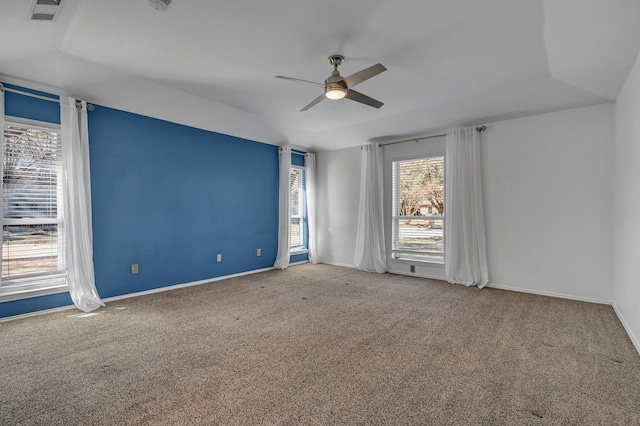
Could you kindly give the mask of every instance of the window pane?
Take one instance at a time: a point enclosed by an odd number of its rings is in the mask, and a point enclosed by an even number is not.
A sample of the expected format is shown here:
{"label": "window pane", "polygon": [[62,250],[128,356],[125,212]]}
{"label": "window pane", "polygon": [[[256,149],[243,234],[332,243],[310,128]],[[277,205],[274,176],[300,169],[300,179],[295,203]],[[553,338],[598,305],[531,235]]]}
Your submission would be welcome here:
{"label": "window pane", "polygon": [[290,229],[291,235],[291,247],[298,246],[303,244],[301,229],[301,222],[300,218],[291,218],[291,225]]}
{"label": "window pane", "polygon": [[58,178],[61,156],[61,148],[57,132],[6,125],[5,132],[3,183],[3,217],[7,219],[14,218],[42,218],[55,219],[58,215],[58,203],[62,200],[58,200]]}
{"label": "window pane", "polygon": [[58,225],[17,225],[3,226],[2,263],[2,278],[14,278],[18,276],[57,272],[61,270],[59,251],[62,247],[59,243]]}
{"label": "window pane", "polygon": [[291,169],[291,190],[290,194],[291,200],[291,216],[300,216],[300,195],[301,171],[297,169]]}
{"label": "window pane", "polygon": [[444,247],[443,220],[415,220],[400,220],[398,228],[398,241],[395,251],[403,258],[439,262],[443,262]]}
{"label": "window pane", "polygon": [[443,216],[444,214],[444,157],[435,157],[423,159],[399,162],[399,177],[400,199],[399,204],[400,216],[416,216],[429,214]]}

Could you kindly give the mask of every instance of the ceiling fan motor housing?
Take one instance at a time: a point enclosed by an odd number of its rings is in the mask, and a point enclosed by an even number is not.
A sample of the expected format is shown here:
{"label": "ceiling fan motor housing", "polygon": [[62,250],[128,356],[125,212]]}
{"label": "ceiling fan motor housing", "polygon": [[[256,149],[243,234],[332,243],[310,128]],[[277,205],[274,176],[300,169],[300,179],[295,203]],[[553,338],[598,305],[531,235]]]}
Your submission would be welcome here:
{"label": "ceiling fan motor housing", "polygon": [[325,80],[325,96],[329,99],[335,100],[344,98],[348,90],[344,82],[344,80],[339,74],[337,70],[333,72],[331,76]]}

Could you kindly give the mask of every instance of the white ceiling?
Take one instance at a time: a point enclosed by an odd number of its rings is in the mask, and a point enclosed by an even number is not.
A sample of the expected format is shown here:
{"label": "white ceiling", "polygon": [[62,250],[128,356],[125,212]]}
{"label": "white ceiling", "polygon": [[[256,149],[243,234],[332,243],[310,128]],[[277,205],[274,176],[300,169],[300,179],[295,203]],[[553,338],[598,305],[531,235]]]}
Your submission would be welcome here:
{"label": "white ceiling", "polygon": [[[7,82],[28,82],[35,88],[49,88],[107,106],[245,138],[281,145],[288,143],[320,151],[425,134],[459,124],[473,124],[615,100],[640,50],[640,0],[271,0],[212,1],[208,0],[173,0],[166,12],[155,11],[144,0],[64,1],[55,22],[27,21],[31,0],[2,0],[0,7],[0,73]],[[338,52],[347,58],[340,70],[343,77],[379,62],[389,70],[359,85],[357,90],[385,103],[380,110],[347,100],[325,101],[306,112],[298,111],[321,93],[322,88],[273,78],[277,74],[321,82],[332,72],[327,57]]]}

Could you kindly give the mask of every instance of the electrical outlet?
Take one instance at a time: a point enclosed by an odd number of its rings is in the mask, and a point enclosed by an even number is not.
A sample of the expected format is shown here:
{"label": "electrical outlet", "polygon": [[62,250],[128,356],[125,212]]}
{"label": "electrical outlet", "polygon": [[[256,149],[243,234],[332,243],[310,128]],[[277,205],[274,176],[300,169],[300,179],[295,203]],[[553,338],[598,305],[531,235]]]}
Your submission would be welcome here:
{"label": "electrical outlet", "polygon": [[222,260],[222,254],[217,254],[217,262],[221,262]]}
{"label": "electrical outlet", "polygon": [[415,273],[415,265],[410,265],[410,271],[411,273]]}
{"label": "electrical outlet", "polygon": [[139,270],[139,268],[138,264],[131,264],[131,274],[138,274]]}
{"label": "electrical outlet", "polygon": [[257,257],[258,256],[261,256],[261,250],[259,247],[256,252]]}

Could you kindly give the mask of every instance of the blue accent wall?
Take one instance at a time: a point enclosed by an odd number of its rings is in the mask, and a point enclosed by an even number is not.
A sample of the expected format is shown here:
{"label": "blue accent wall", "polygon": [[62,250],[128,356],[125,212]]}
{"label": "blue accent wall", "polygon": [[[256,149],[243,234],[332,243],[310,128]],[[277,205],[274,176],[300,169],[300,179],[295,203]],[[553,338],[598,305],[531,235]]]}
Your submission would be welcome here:
{"label": "blue accent wall", "polygon": [[[277,249],[278,212],[278,147],[164,121],[96,105],[94,111],[89,112],[89,127],[94,255],[96,286],[101,297],[105,298],[260,269],[274,266]],[[5,92],[5,114],[55,123],[60,123],[60,111],[57,103]],[[0,317],[7,317],[71,304],[69,293],[63,293],[0,303]],[[132,276],[129,266],[134,263],[139,264],[139,273]],[[216,262],[216,254],[222,254],[222,262]],[[255,256],[259,247],[263,255]]]}
{"label": "blue accent wall", "polygon": [[299,152],[295,151],[292,151],[291,156],[291,163],[293,166],[297,166],[304,167],[305,165],[305,157],[304,153]]}
{"label": "blue accent wall", "polygon": [[70,295],[68,292],[54,294],[48,295],[16,300],[0,303],[0,318],[14,316],[23,314],[73,305]]}
{"label": "blue accent wall", "polygon": [[294,254],[290,256],[290,264],[296,263],[299,262],[308,261],[308,253],[302,253],[298,254]]}
{"label": "blue accent wall", "polygon": [[[274,264],[277,248],[278,208],[278,147],[193,128],[104,107],[96,106],[94,111],[89,113],[89,133],[91,161],[94,250],[96,285],[101,297],[109,297],[270,267]],[[139,263],[139,274],[132,275],[129,268],[132,263]],[[256,256],[256,248],[262,248],[262,256]],[[222,254],[222,262],[216,262],[216,254]]]}
{"label": "blue accent wall", "polygon": [[[5,115],[58,124],[60,124],[60,108],[59,103],[22,95],[5,91]],[[4,87],[11,88],[27,92],[46,97],[58,99],[58,96],[5,83],[1,83]]]}

